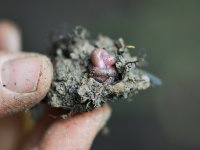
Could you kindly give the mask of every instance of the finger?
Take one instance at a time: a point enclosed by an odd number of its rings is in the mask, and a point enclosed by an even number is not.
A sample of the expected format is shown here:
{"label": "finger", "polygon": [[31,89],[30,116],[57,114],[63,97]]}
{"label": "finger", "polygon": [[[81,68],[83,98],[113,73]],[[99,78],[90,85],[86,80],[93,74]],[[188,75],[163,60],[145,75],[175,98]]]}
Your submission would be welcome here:
{"label": "finger", "polygon": [[20,135],[22,132],[22,128],[20,127],[23,127],[21,114],[16,114],[8,117],[2,118],[0,120],[0,143],[1,147],[0,149],[5,150],[14,150],[18,146],[19,138],[20,140]]}
{"label": "finger", "polygon": [[44,150],[61,150],[65,149],[72,150],[79,149],[83,150],[87,150],[90,148],[93,141],[96,135],[103,126],[105,125],[111,114],[111,112],[110,108],[106,105],[101,108],[88,112],[78,115],[67,120],[60,120],[51,125],[49,129],[46,131],[44,136],[39,147],[39,149]]}
{"label": "finger", "polygon": [[[0,130],[1,132],[0,137],[0,141],[1,149],[8,150],[16,149],[16,147],[18,144],[19,140],[21,136],[20,135],[22,132],[22,126],[23,128],[22,121],[22,115],[18,113],[18,114],[13,115],[8,117],[2,118],[0,120]],[[21,50],[21,35],[17,27],[12,23],[8,21],[0,21],[0,51],[9,52],[17,52]]]}
{"label": "finger", "polygon": [[19,54],[5,54],[0,53],[0,109],[0,117],[10,113],[21,111],[27,109],[31,107],[40,101],[46,94],[50,86],[53,74],[52,64],[48,58],[42,55],[32,53],[32,54],[25,53]]}
{"label": "finger", "polygon": [[94,138],[97,133],[104,125],[107,121],[110,116],[111,112],[110,108],[107,105],[100,108],[91,112],[88,112],[80,114],[74,117],[66,119],[67,120],[56,120],[51,117],[48,115],[52,113],[56,114],[60,114],[60,112],[49,109],[48,110],[45,114],[38,122],[35,126],[31,133],[26,139],[28,138],[23,145],[23,150],[32,149],[36,150],[38,149],[43,150],[47,149],[51,150],[56,148],[57,150],[64,149],[68,149],[70,150],[70,146],[73,149],[77,149],[81,147],[82,150],[87,149],[89,148]]}
{"label": "finger", "polygon": [[32,150],[38,148],[38,144],[39,145],[42,138],[44,134],[50,125],[58,119],[56,119],[52,117],[50,117],[50,114],[52,114],[54,110],[55,109],[50,108],[50,106],[46,105],[43,111],[44,111],[42,117],[39,118],[36,123],[33,127],[30,132],[26,133],[26,134],[23,138],[20,144],[20,149],[23,150]]}
{"label": "finger", "polygon": [[15,52],[17,52],[21,50],[21,34],[17,27],[16,26],[16,25],[8,21],[1,21],[0,24],[0,51]]}

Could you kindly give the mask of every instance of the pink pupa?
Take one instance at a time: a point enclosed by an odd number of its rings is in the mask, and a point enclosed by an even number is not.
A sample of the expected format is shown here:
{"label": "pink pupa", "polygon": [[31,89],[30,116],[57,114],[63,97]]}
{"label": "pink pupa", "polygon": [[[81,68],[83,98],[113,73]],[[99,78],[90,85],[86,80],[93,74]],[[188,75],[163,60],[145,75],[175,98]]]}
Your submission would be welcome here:
{"label": "pink pupa", "polygon": [[105,82],[110,84],[113,83],[117,74],[116,70],[114,64],[115,66],[116,61],[114,56],[110,54],[105,50],[101,48],[97,48],[92,51],[90,59],[92,64],[89,67],[91,73],[96,80],[100,82]]}

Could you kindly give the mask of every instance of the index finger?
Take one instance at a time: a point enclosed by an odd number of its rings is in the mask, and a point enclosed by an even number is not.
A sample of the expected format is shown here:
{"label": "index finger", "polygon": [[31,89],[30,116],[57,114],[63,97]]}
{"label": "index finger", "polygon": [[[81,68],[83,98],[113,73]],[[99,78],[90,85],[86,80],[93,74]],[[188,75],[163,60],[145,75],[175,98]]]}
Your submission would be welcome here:
{"label": "index finger", "polygon": [[9,21],[0,21],[0,51],[13,52],[19,52],[21,49],[21,44],[22,46],[21,39],[21,33],[17,26],[13,23]]}

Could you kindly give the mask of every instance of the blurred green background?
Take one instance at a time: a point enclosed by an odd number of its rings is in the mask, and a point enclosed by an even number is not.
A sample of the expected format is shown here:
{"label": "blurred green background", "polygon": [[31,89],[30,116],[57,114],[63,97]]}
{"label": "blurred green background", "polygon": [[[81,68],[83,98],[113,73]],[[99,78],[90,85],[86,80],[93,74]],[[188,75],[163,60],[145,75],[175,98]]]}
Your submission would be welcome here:
{"label": "blurred green background", "polygon": [[136,46],[135,51],[143,51],[147,54],[147,58],[149,65],[146,69],[161,78],[163,82],[162,87],[151,88],[136,95],[131,102],[123,101],[112,103],[113,113],[108,125],[110,132],[108,136],[99,134],[91,148],[95,150],[110,149],[122,150],[120,149],[134,150],[158,150],[191,150],[200,149],[200,93],[199,89],[200,77],[200,71],[199,67],[200,61],[200,1],[196,0],[119,0],[102,1],[87,0],[83,1],[79,0],[74,1],[70,0],[60,0],[56,1],[50,0],[37,1],[17,0],[1,0],[0,5],[0,19],[8,19],[14,21],[21,28],[23,36],[23,49],[26,51],[33,51],[42,53],[46,53],[49,45],[48,38],[50,33],[61,26],[66,26],[70,29],[76,25],[82,25],[89,29],[94,37],[100,32],[114,38],[123,37],[127,44],[132,44]]}

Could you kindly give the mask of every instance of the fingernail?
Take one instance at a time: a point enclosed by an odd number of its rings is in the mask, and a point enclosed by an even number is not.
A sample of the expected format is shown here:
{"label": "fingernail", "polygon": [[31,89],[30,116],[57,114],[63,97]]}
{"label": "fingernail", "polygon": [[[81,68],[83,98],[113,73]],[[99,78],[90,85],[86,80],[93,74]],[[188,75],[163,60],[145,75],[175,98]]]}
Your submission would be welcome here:
{"label": "fingernail", "polygon": [[21,93],[28,93],[33,92],[37,89],[37,85],[39,80],[41,64],[41,60],[39,56],[29,56],[31,57],[20,58],[12,60],[8,60],[10,61],[4,63],[2,69],[1,68],[2,83],[4,87],[14,92]]}

